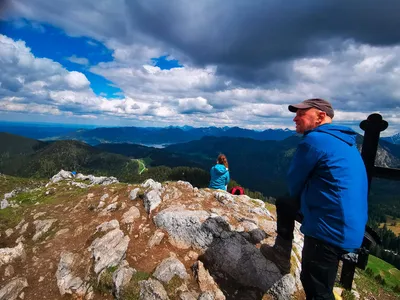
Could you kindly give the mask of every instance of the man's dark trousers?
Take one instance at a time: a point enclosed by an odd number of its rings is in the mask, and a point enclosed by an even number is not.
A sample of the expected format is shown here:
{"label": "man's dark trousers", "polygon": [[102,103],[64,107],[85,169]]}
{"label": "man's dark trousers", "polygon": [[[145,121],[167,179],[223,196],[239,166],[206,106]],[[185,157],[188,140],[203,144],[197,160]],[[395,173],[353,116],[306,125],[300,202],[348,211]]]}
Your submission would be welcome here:
{"label": "man's dark trousers", "polygon": [[[346,251],[317,239],[311,237],[305,236],[302,254],[302,260],[301,281],[308,300],[334,300],[333,289],[334,283],[336,276],[340,258]],[[276,206],[277,210],[277,231],[278,235],[287,240],[292,240],[294,228],[295,220],[302,222],[302,217],[299,213],[300,204],[298,200],[288,197],[277,198]]]}

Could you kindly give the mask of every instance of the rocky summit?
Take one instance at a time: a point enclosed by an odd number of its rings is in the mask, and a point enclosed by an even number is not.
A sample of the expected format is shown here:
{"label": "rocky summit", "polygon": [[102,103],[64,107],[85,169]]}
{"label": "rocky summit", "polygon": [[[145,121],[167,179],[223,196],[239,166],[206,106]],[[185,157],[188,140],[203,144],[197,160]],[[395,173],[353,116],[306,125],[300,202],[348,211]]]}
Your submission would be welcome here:
{"label": "rocky summit", "polygon": [[252,199],[245,195],[232,195],[223,191],[208,189],[199,189],[184,181],[158,183],[151,179],[137,185],[120,183],[114,178],[77,175],[62,170],[46,184],[31,190],[21,189],[8,192],[4,203],[11,215],[15,209],[18,213],[0,233],[0,299],[161,299],[289,299],[301,293],[301,285],[299,277],[303,238],[296,225],[294,246],[292,253],[292,268],[290,274],[282,276],[276,266],[260,253],[261,244],[273,244],[276,233],[275,207],[257,199]]}

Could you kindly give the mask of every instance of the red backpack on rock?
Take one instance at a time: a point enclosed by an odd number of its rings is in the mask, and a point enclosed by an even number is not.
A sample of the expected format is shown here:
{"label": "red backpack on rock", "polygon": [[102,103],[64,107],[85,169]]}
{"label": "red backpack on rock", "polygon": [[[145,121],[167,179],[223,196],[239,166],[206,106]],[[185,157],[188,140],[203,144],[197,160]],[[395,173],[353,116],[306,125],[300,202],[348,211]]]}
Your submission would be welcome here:
{"label": "red backpack on rock", "polygon": [[230,191],[231,194],[236,195],[244,195],[245,193],[243,188],[239,186],[234,186],[236,187],[233,187]]}

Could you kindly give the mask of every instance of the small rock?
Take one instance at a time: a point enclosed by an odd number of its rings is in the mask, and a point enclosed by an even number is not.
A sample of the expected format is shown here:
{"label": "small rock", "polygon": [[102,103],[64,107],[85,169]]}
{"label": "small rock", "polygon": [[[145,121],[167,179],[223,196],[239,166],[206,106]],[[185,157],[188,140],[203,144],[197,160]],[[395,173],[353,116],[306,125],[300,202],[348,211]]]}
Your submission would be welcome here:
{"label": "small rock", "polygon": [[25,221],[25,219],[23,219],[18,223],[20,224],[16,225],[15,230],[19,230],[21,228]]}
{"label": "small rock", "polygon": [[57,237],[58,236],[66,233],[69,232],[69,229],[67,228],[63,229],[62,229],[58,231],[55,235]]}
{"label": "small rock", "polygon": [[14,232],[13,229],[10,228],[6,230],[5,233],[7,237],[11,236],[13,233]]}
{"label": "small rock", "polygon": [[186,279],[190,278],[186,271],[185,266],[178,259],[173,257],[170,257],[163,260],[160,265],[158,265],[154,273],[153,274],[154,277],[161,281],[165,283],[167,283],[176,275],[180,277],[182,279]]}
{"label": "small rock", "polygon": [[195,267],[194,267],[197,280],[199,284],[201,292],[207,292],[211,293],[212,298],[201,298],[202,297],[204,293],[200,296],[201,299],[209,299],[224,300],[226,299],[224,295],[209,273],[204,267],[203,263],[199,260],[195,265]]}
{"label": "small rock", "polygon": [[48,232],[51,227],[57,220],[58,219],[50,219],[46,220],[37,220],[33,222],[36,228],[36,232],[32,239],[34,241],[36,241],[40,239],[44,234]]}
{"label": "small rock", "polygon": [[29,223],[27,223],[23,225],[20,231],[20,234],[24,234],[26,231],[29,225]]}
{"label": "small rock", "polygon": [[150,279],[142,281],[139,282],[140,290],[140,299],[144,299],[165,300],[169,299],[167,293],[164,288],[162,284],[158,281],[150,278]]}
{"label": "small rock", "polygon": [[116,211],[118,208],[118,203],[111,203],[113,204],[109,204],[105,209],[105,211]]}
{"label": "small rock", "polygon": [[0,299],[3,300],[15,300],[24,288],[28,286],[27,278],[21,277],[20,278],[16,278],[1,287],[0,292]]}
{"label": "small rock", "polygon": [[165,235],[165,233],[160,230],[156,230],[152,237],[149,239],[148,243],[148,247],[151,248],[155,246],[160,244]]}
{"label": "small rock", "polygon": [[34,220],[35,218],[35,220],[40,217],[45,215],[47,213],[45,212],[38,212],[40,213],[36,213],[33,217]]}
{"label": "small rock", "polygon": [[116,219],[109,221],[110,222],[105,222],[100,225],[96,227],[96,232],[103,232],[111,230],[118,228],[120,228],[119,223]]}
{"label": "small rock", "polygon": [[134,220],[140,217],[140,211],[135,207],[131,207],[128,211],[123,214],[122,219],[122,223],[125,224],[131,224],[135,221]]}
{"label": "small rock", "polygon": [[7,277],[11,277],[14,273],[14,269],[12,265],[8,265],[5,269],[4,276]]}
{"label": "small rock", "polygon": [[134,200],[136,199],[138,194],[140,190],[140,188],[136,188],[132,190],[129,195],[130,200]]}
{"label": "small rock", "polygon": [[23,261],[26,257],[26,254],[22,243],[19,243],[16,247],[12,248],[0,248],[0,267],[4,264],[8,264],[18,259],[22,259]]}
{"label": "small rock", "polygon": [[198,259],[198,255],[197,253],[193,251],[189,251],[185,257],[186,262],[187,261],[192,260],[196,260]]}
{"label": "small rock", "polygon": [[128,263],[125,259],[124,261],[122,261],[118,268],[113,274],[112,276],[113,280],[113,289],[117,298],[119,298],[121,290],[122,289],[129,283],[133,275],[136,274],[136,270],[130,267]]}
{"label": "small rock", "polygon": [[108,197],[109,199],[109,195],[107,193],[103,195],[100,199],[100,201],[105,201]]}

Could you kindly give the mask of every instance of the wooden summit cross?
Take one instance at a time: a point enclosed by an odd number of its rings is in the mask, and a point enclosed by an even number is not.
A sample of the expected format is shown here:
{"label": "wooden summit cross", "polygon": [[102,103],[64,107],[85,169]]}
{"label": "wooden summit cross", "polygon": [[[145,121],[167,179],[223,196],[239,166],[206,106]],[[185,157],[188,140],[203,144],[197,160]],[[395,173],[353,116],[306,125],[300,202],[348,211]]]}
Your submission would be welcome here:
{"label": "wooden summit cross", "polygon": [[[388,122],[384,120],[380,114],[375,113],[368,116],[368,118],[360,123],[360,128],[365,132],[363,141],[361,154],[366,168],[368,180],[368,193],[370,189],[372,177],[382,178],[400,181],[400,169],[388,168],[375,166],[375,160],[377,152],[380,135],[382,131],[386,130],[388,126]],[[356,257],[348,256],[342,257],[343,263],[340,282],[345,289],[351,290],[352,284],[354,277],[355,267],[365,269],[368,261],[369,250],[372,244],[376,244],[379,237],[375,236],[370,230],[366,230],[366,231],[362,245]]]}

